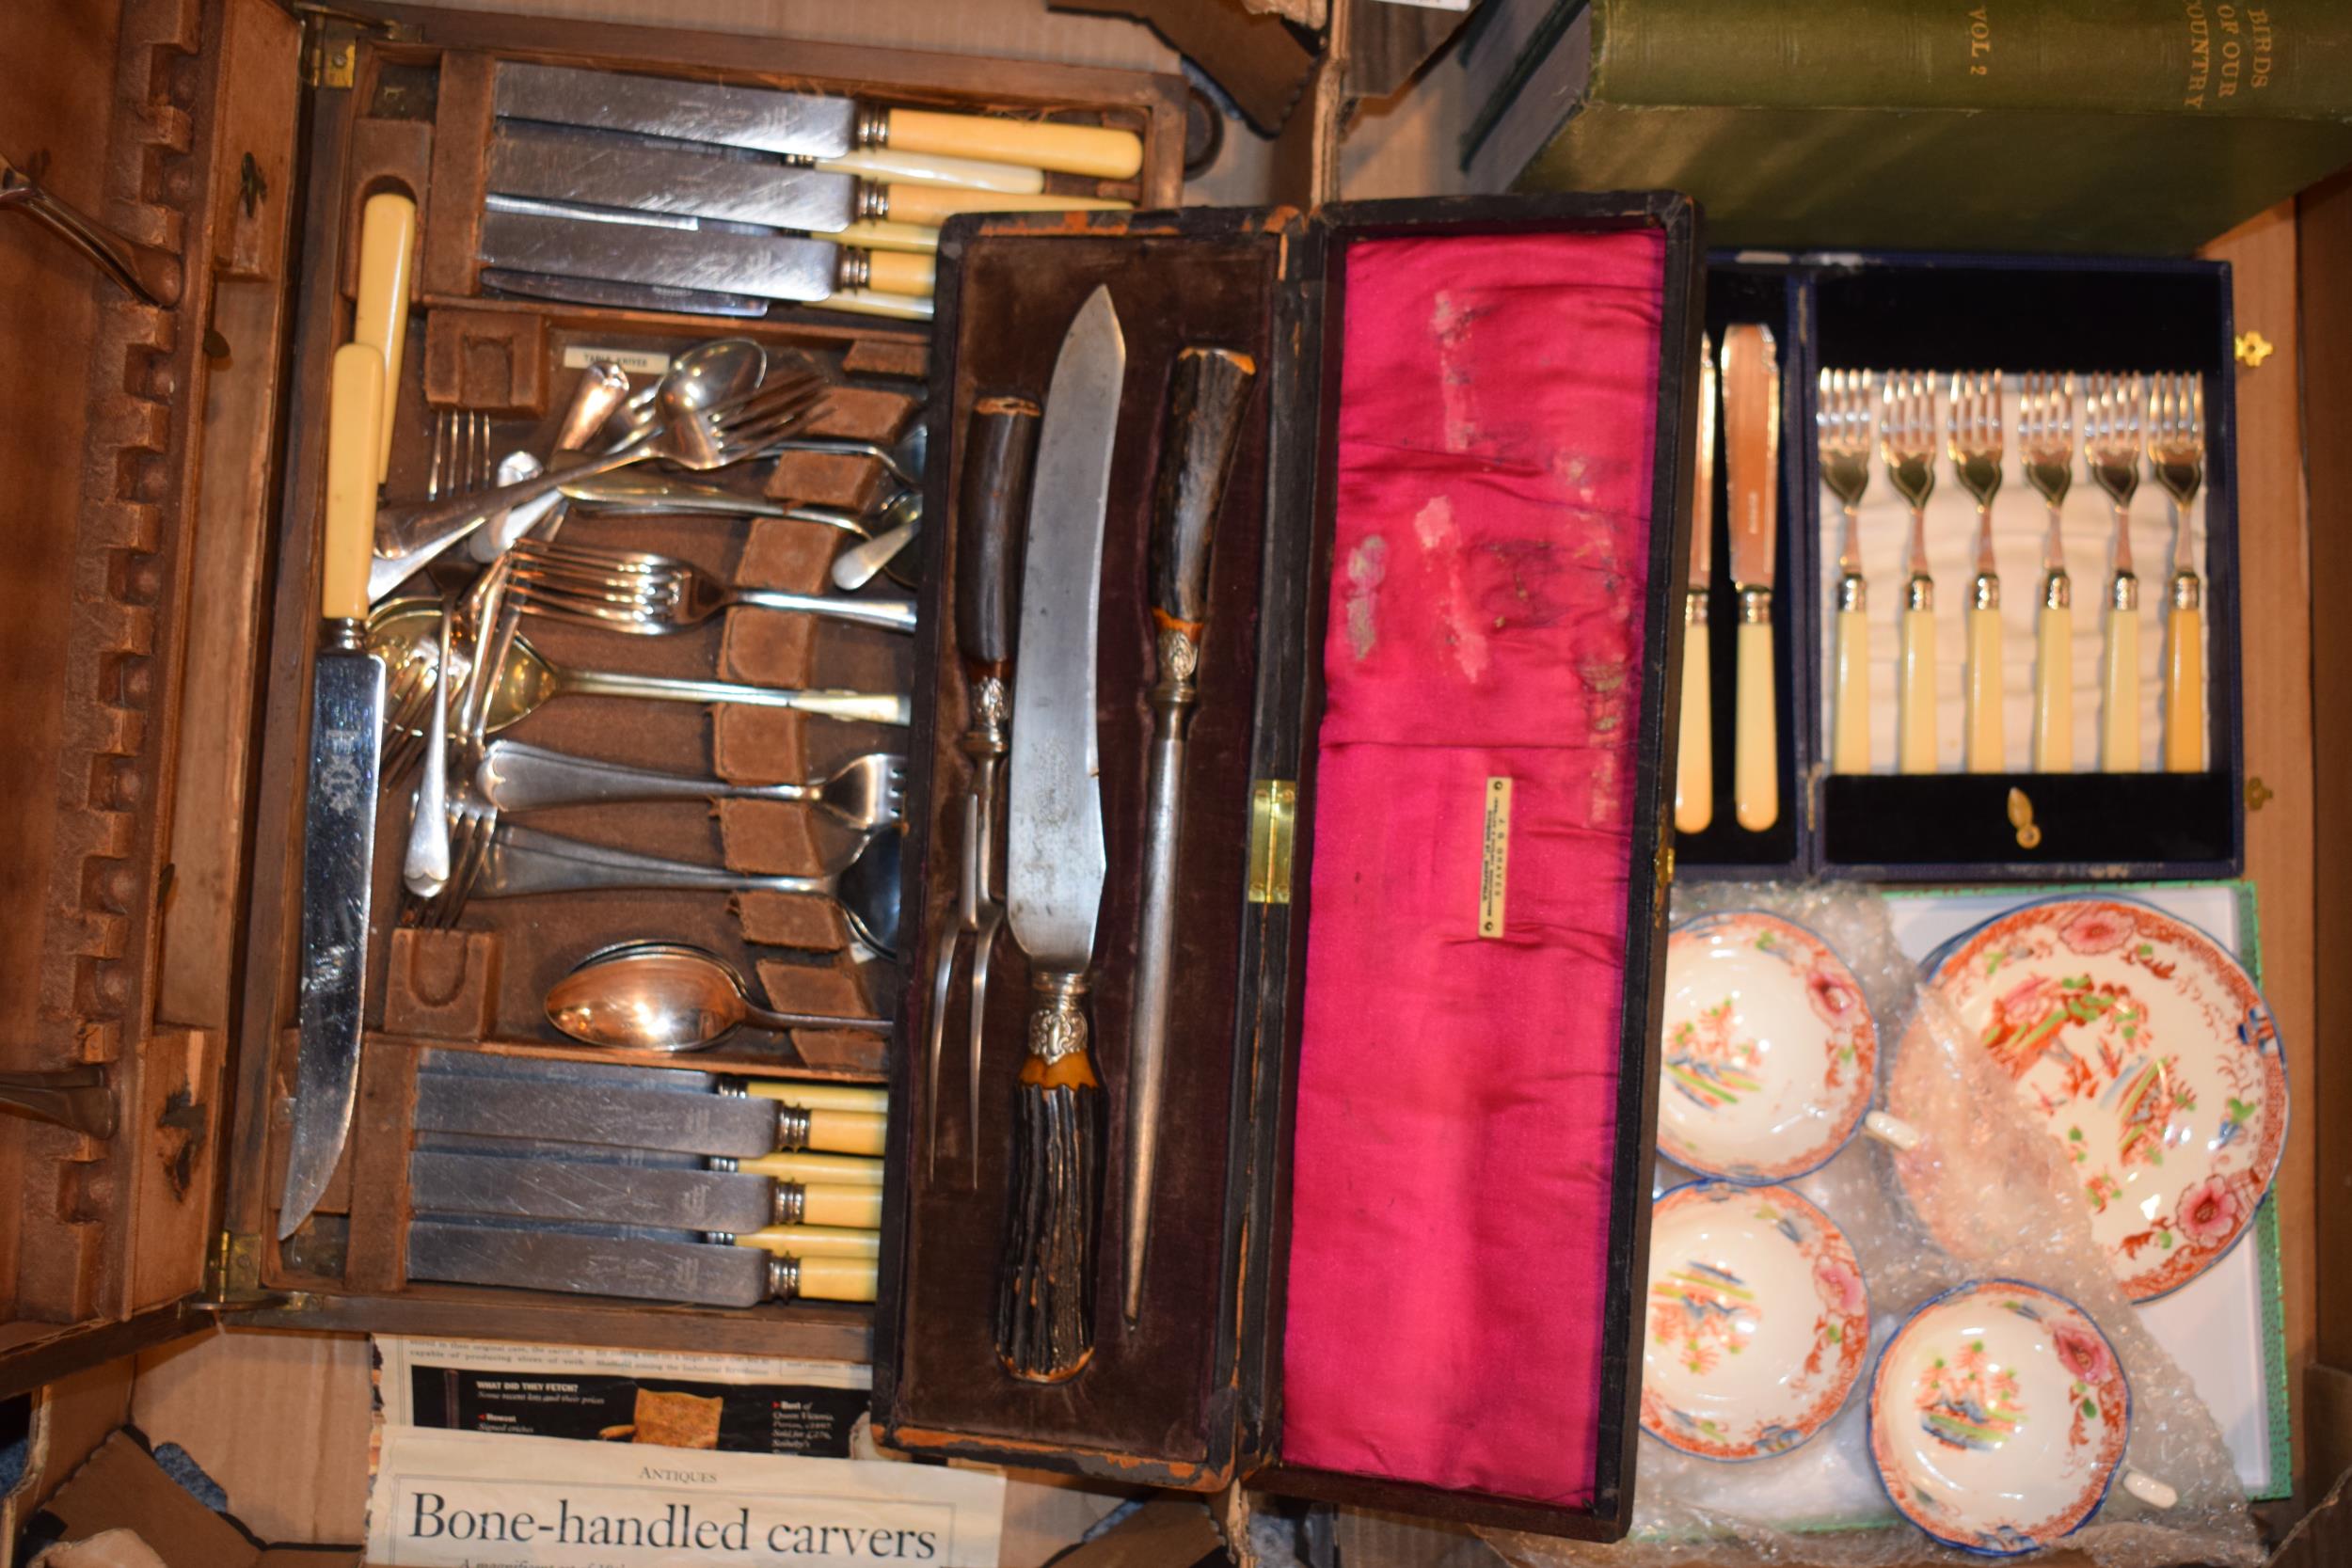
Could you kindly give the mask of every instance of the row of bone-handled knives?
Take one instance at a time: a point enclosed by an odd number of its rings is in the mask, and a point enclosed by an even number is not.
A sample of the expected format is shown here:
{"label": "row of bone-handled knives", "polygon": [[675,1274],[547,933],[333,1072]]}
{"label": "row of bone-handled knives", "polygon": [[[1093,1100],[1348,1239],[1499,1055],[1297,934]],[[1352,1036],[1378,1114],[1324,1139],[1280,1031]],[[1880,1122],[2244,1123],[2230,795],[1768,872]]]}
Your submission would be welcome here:
{"label": "row of bone-handled knives", "polygon": [[[1928,557],[1926,509],[1942,458],[1976,505],[1975,567],[1966,614],[1963,756],[1968,772],[2006,771],[2000,578],[1993,549],[1992,505],[2002,482],[2009,419],[2000,372],[1928,372],[1821,370],[1815,414],[1821,481],[1842,508],[1831,686],[1831,771],[1858,774],[1871,770],[1868,609],[1858,515],[1875,459],[1912,515],[1900,616],[1896,771],[1924,774],[1937,769],[1935,586]],[[2204,769],[2201,583],[2188,516],[2203,478],[2202,384],[2195,373],[2035,373],[2022,376],[2014,420],[2021,472],[2049,508],[2037,614],[2031,755],[2035,772],[2073,770],[2072,587],[2059,523],[2077,456],[2114,508],[2114,540],[2101,656],[2100,766],[2106,772],[2137,771],[2140,764],[2139,593],[2129,537],[2131,504],[2145,462],[2172,505],[2174,547],[2165,631],[2163,767],[2172,772]],[[1762,832],[1779,820],[1772,600],[1775,565],[1780,382],[1772,332],[1758,324],[1728,327],[1719,355],[1709,336],[1702,349],[1694,521],[1685,616],[1684,697],[1678,736],[1675,825],[1686,834],[1712,826],[1715,797],[1708,616],[1713,590],[1711,546],[1719,419],[1737,619],[1733,801],[1740,827]]]}

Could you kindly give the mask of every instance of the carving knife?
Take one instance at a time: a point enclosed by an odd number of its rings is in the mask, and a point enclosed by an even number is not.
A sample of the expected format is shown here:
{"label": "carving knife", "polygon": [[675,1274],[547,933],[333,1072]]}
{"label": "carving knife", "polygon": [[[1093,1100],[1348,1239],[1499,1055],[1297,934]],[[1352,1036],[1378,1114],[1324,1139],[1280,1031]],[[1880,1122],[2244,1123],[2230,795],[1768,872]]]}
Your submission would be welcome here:
{"label": "carving knife", "polygon": [[1702,335],[1692,531],[1684,608],[1683,683],[1678,732],[1675,826],[1682,833],[1700,833],[1711,825],[1714,789],[1712,740],[1711,651],[1708,619],[1711,607],[1711,553],[1719,382],[1710,336]]}
{"label": "carving knife", "polygon": [[608,133],[501,122],[491,139],[486,168],[486,191],[495,195],[726,220],[818,234],[835,233],[865,222],[894,222],[934,229],[958,214],[1050,210],[1124,209],[1130,203],[1086,197],[965,189],[944,185],[889,182],[780,163],[759,154]]}
{"label": "carving knife", "polygon": [[1089,1358],[1104,1094],[1089,1053],[1085,994],[1107,866],[1101,802],[1097,690],[1101,571],[1108,491],[1125,368],[1124,340],[1107,285],[1089,294],[1062,339],[1044,404],[1031,492],[1015,658],[1022,674],[1013,694],[1008,793],[1007,912],[1011,933],[1030,960],[1033,998],[1016,1101],[1009,1171],[1011,1185],[994,1327],[998,1358],[1017,1378],[1052,1383],[1075,1375]]}
{"label": "carving knife", "polygon": [[315,1209],[342,1153],[354,1107],[360,1053],[377,784],[387,671],[366,645],[367,590],[376,504],[385,359],[375,347],[354,341],[340,348],[333,360],[328,406],[321,646],[314,663],[309,789],[306,802],[297,1013],[298,1047],[289,1158],[278,1214],[278,1238],[290,1238]]}
{"label": "carving knife", "polygon": [[1173,955],[1178,854],[1182,827],[1184,764],[1207,610],[1207,576],[1212,537],[1256,367],[1248,356],[1225,349],[1189,346],[1180,351],[1174,372],[1155,496],[1150,580],[1159,676],[1151,693],[1154,733],[1149,776],[1140,930],[1127,1066],[1124,1317],[1131,1329],[1139,1320],[1156,1159]]}
{"label": "carving knife", "polygon": [[556,1227],[551,1223],[527,1227],[429,1218],[418,1218],[408,1227],[406,1275],[409,1279],[572,1292],[718,1307],[747,1307],[773,1300],[873,1301],[878,1264],[868,1258],[769,1252],[764,1248]]}
{"label": "carving knife", "polygon": [[1731,573],[1739,603],[1736,652],[1734,785],[1736,820],[1750,832],[1767,831],[1778,820],[1777,729],[1773,641],[1771,619],[1774,574],[1780,398],[1775,344],[1769,327],[1751,324],[1729,327],[1722,353],[1722,386]]}
{"label": "carving knife", "polygon": [[815,304],[853,305],[872,295],[929,298],[932,292],[934,258],[913,252],[864,250],[797,235],[745,232],[705,226],[688,229],[495,207],[484,214],[476,250],[480,261],[502,271],[577,277]]}
{"label": "carving knife", "polygon": [[430,1072],[419,1074],[415,1126],[419,1132],[482,1135],[518,1134],[561,1142],[654,1148],[745,1160],[778,1152],[813,1148],[878,1157],[882,1151],[886,1117],[875,1108],[877,1092],[829,1085],[750,1081],[715,1093],[684,1093],[614,1084],[555,1083]]}
{"label": "carving knife", "polygon": [[498,71],[494,110],[501,117],[709,142],[818,160],[843,158],[863,148],[957,155],[1109,180],[1131,180],[1142,168],[1142,140],[1133,133],[1113,128],[880,107],[841,97],[504,61]]}
{"label": "carving knife", "polygon": [[778,1227],[816,1227],[872,1234],[881,1224],[881,1187],[872,1183],[833,1183],[783,1180],[750,1173],[646,1167],[601,1161],[522,1158],[492,1151],[419,1148],[410,1156],[410,1205],[417,1212],[504,1215],[744,1235]]}

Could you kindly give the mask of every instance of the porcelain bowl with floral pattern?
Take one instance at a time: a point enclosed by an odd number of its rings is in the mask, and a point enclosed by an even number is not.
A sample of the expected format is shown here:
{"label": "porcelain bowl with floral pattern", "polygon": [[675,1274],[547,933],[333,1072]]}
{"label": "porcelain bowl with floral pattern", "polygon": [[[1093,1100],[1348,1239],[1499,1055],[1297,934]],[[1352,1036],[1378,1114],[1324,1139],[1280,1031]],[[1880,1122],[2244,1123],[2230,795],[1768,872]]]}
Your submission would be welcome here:
{"label": "porcelain bowl with floral pattern", "polygon": [[[2126,900],[2085,897],[2031,904],[1993,920],[1950,947],[1936,967],[1932,983],[2065,1153],[2092,1218],[2093,1230],[2127,1296],[2141,1303],[2176,1290],[2220,1259],[2250,1225],[2280,1159],[2289,1108],[2282,1052],[2269,1010],[2247,972],[2211,938],[2159,910]],[[1911,1162],[1897,1163],[1906,1182],[1931,1179]]]}
{"label": "porcelain bowl with floral pattern", "polygon": [[2005,1556],[2044,1547],[2082,1525],[2099,1509],[2122,1460],[2131,1418],[2128,1383],[2111,1345],[2096,1323],[2068,1299],[2035,1285],[1987,1279],[1964,1284],[1930,1300],[1898,1329],[1881,1354],[1869,1397],[1869,1447],[1874,1468],[1893,1505],[1927,1533],[1947,1545]]}
{"label": "porcelain bowl with floral pattern", "polygon": [[1846,1143],[1874,1096],[1879,1036],[1859,984],[1848,966],[1814,933],[1774,914],[1742,910],[1702,916],[1677,927],[1669,935],[1661,1045],[1659,1148],[1669,1158],[1703,1175],[1749,1183],[1786,1181],[1824,1164]]}
{"label": "porcelain bowl with floral pattern", "polygon": [[1868,1356],[1869,1311],[1866,1286],[1847,1238],[1820,1210],[1788,1188],[1702,1180],[1670,1190],[1654,1203],[1640,1418],[1645,1431],[1676,1449],[1709,1460],[1744,1461],[1784,1452],[1808,1440],[1844,1406]]}

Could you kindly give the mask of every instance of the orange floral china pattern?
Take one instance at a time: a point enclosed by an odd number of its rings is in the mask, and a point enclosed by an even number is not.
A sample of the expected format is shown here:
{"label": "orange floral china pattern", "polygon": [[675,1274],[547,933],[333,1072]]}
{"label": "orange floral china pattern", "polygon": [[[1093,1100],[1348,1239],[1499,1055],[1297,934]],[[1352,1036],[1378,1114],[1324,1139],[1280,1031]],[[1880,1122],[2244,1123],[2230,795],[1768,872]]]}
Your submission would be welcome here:
{"label": "orange floral china pattern", "polygon": [[1965,939],[1939,966],[1934,983],[2066,1153],[2115,1273],[2132,1300],[2148,1301],[2180,1287],[2219,1259],[2249,1226],[2280,1160],[2287,1118],[2287,1088],[2280,1047],[2269,1010],[2245,970],[2205,935],[2153,908],[2122,900],[2081,899],[2035,904],[1996,919]]}
{"label": "orange floral china pattern", "polygon": [[2039,1549],[2076,1528],[2097,1510],[2122,1458],[2129,1427],[2129,1385],[2111,1346],[2095,1323],[2067,1299],[2030,1284],[1994,1279],[1963,1285],[1928,1303],[1896,1332],[1881,1357],[1870,1399],[1870,1448],[1874,1467],[1895,1507],[1938,1541],[1967,1550],[2005,1555]]}
{"label": "orange floral china pattern", "polygon": [[1847,1238],[1820,1210],[1788,1188],[1700,1181],[1671,1190],[1654,1204],[1641,1418],[1645,1429],[1668,1445],[1703,1458],[1737,1462],[1783,1452],[1805,1441],[1838,1411],[1858,1381],[1868,1352],[1868,1305],[1865,1284]]}

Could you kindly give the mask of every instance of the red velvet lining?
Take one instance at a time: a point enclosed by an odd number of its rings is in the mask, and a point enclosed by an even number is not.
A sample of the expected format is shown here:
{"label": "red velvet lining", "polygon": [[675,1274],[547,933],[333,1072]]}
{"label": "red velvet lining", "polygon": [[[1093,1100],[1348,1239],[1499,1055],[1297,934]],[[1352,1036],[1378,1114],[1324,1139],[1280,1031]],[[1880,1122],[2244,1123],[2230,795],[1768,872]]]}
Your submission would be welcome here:
{"label": "red velvet lining", "polygon": [[[1664,258],[1660,232],[1634,232],[1361,240],[1346,250],[1335,532],[1315,799],[1311,920],[1294,1150],[1281,1443],[1285,1463],[1575,1507],[1593,1499],[1626,926]],[[1514,780],[1502,936],[1477,934],[1488,778]]]}

